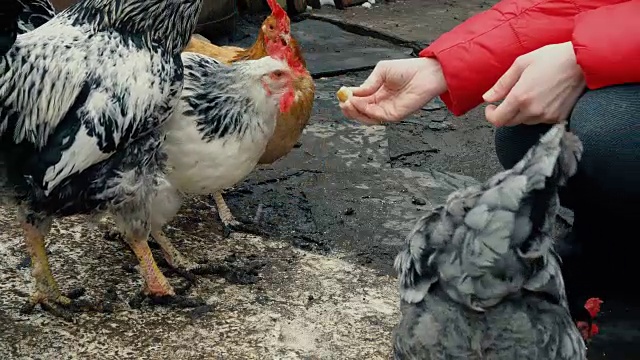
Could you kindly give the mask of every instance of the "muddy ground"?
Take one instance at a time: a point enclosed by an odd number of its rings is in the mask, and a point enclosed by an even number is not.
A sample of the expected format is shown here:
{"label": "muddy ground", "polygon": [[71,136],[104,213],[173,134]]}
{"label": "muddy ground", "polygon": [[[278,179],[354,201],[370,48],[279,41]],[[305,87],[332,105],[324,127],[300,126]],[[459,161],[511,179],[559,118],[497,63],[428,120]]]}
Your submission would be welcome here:
{"label": "muddy ground", "polygon": [[[203,299],[205,303],[194,310],[129,304],[142,283],[134,268],[135,259],[121,242],[105,239],[103,233],[77,217],[56,223],[48,245],[53,271],[64,290],[83,286],[91,299],[109,298],[116,308],[112,314],[79,313],[73,326],[40,311],[24,316],[18,312],[32,286],[26,261],[11,209],[0,209],[0,225],[3,229],[0,248],[0,359],[388,359],[390,332],[398,319],[397,293],[391,265],[400,245],[416,219],[455,189],[482,180],[501,169],[493,152],[493,129],[483,120],[481,108],[455,119],[438,100],[400,125],[364,127],[342,118],[334,96],[339,86],[360,84],[378,60],[408,56],[463,20],[495,2],[471,0],[461,1],[399,0],[367,9],[358,7],[343,11],[327,8],[312,12],[309,19],[293,24],[293,31],[302,44],[318,86],[312,119],[296,150],[273,166],[263,167],[225,195],[233,212],[241,219],[255,222],[265,236],[238,234],[224,238],[210,197],[188,199],[181,214],[166,231],[178,248],[191,258],[216,265],[216,273],[202,276],[186,295]],[[597,347],[591,359],[606,358],[622,359],[638,350],[623,344],[638,338],[626,330],[634,323],[608,330],[609,347]],[[244,18],[233,42],[240,45],[250,44],[260,18]],[[184,285],[184,280],[163,266],[173,285]],[[635,312],[618,311],[613,317],[625,320]]]}

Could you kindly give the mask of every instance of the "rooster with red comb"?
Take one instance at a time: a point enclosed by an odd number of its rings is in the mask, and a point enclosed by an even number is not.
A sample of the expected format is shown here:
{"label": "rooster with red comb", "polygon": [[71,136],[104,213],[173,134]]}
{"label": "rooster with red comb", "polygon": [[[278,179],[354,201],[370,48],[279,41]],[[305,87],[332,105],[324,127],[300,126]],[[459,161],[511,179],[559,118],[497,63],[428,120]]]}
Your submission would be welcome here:
{"label": "rooster with red comb", "polygon": [[[280,6],[276,0],[266,0],[272,12],[264,21],[261,26],[255,43],[248,49],[230,46],[218,46],[196,38],[192,38],[185,51],[198,53],[215,59],[228,64],[244,60],[256,60],[268,56],[286,60],[289,66],[293,71],[293,82],[294,86],[293,103],[286,111],[281,111],[278,115],[275,129],[260,159],[259,164],[271,164],[289,153],[298,142],[310,118],[315,96],[315,85],[311,76],[307,69],[300,46],[291,34],[291,22],[285,10]],[[225,202],[221,192],[213,193],[219,215],[227,233],[234,230],[249,229],[235,219]]]}

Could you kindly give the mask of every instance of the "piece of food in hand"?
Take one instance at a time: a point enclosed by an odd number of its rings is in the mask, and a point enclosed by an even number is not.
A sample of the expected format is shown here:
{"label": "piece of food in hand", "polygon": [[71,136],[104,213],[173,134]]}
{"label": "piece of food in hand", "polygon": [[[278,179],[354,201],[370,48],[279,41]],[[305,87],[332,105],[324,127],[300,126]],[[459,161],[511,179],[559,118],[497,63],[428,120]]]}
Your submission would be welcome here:
{"label": "piece of food in hand", "polygon": [[342,103],[346,102],[347,100],[353,96],[353,91],[348,87],[344,87],[344,86],[340,88],[336,95],[337,95],[338,100]]}

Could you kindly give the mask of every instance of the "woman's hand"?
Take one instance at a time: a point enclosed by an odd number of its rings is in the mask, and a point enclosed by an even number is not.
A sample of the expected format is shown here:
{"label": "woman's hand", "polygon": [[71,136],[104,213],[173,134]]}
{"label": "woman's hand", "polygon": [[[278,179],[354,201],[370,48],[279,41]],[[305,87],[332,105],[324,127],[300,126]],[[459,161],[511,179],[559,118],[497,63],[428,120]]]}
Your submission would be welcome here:
{"label": "woman's hand", "polygon": [[383,61],[379,62],[369,77],[360,87],[352,88],[353,94],[346,102],[340,104],[342,111],[347,117],[369,125],[378,124],[385,122],[398,122],[422,108],[427,102],[446,91],[446,84],[441,67],[437,60],[429,58],[416,58],[410,59]]}
{"label": "woman's hand", "polygon": [[568,42],[559,44],[549,45],[519,57],[511,67],[483,97],[486,102],[494,102],[504,99],[500,105],[488,105],[485,110],[486,119],[496,126],[511,126],[520,124],[557,123],[566,120],[575,104],[585,88],[585,82],[583,72],[577,63],[572,43]]}

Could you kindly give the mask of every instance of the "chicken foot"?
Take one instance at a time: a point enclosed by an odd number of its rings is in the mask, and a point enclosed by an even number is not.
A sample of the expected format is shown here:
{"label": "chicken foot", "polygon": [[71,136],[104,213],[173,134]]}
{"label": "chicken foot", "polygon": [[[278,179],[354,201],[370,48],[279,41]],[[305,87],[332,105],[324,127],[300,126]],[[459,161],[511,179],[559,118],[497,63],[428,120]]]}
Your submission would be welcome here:
{"label": "chicken foot", "polygon": [[94,309],[96,308],[87,303],[82,303],[74,301],[84,293],[83,289],[74,290],[65,295],[62,294],[57,283],[52,274],[46,252],[43,231],[36,226],[27,222],[23,222],[22,225],[27,250],[31,259],[32,275],[35,280],[35,290],[31,295],[28,303],[23,306],[21,310],[22,313],[31,313],[38,303],[45,310],[56,316],[60,317],[68,321],[72,321],[72,311]]}
{"label": "chicken foot", "polygon": [[167,279],[157,266],[152,254],[146,238],[137,238],[125,236],[125,240],[135,255],[139,262],[141,274],[145,282],[145,286],[141,295],[129,301],[133,308],[142,303],[142,297],[146,297],[150,299],[153,304],[164,305],[172,305],[178,307],[197,307],[203,305],[204,301],[198,298],[191,298],[180,295],[176,295],[176,292]]}
{"label": "chicken foot", "polygon": [[170,267],[174,269],[177,273],[194,284],[196,281],[195,275],[213,274],[214,272],[211,267],[211,265],[205,264],[199,264],[186,257],[176,248],[162,231],[157,230],[152,232],[152,237],[160,247],[164,258]]}
{"label": "chicken foot", "polygon": [[145,282],[143,293],[153,297],[168,297],[175,296],[175,291],[158,267],[153,257],[146,238],[139,238],[125,237],[125,241],[129,246],[135,255],[139,263],[141,274]]}
{"label": "chicken foot", "polygon": [[224,228],[224,236],[227,237],[234,231],[239,231],[252,234],[259,235],[265,235],[265,233],[261,231],[253,224],[249,224],[238,221],[234,216],[226,203],[224,199],[221,191],[219,191],[215,193],[214,192],[213,196],[216,206],[218,210],[218,214],[223,224]]}
{"label": "chicken foot", "polygon": [[153,231],[152,236],[161,248],[164,257],[168,264],[189,281],[196,281],[195,275],[210,275],[221,276],[227,280],[237,284],[244,284],[255,283],[257,280],[257,270],[262,268],[266,263],[260,262],[252,264],[250,268],[246,268],[239,270],[232,265],[228,264],[226,259],[222,264],[208,263],[201,264],[195,263],[184,256],[175,248],[167,237],[160,231]]}

